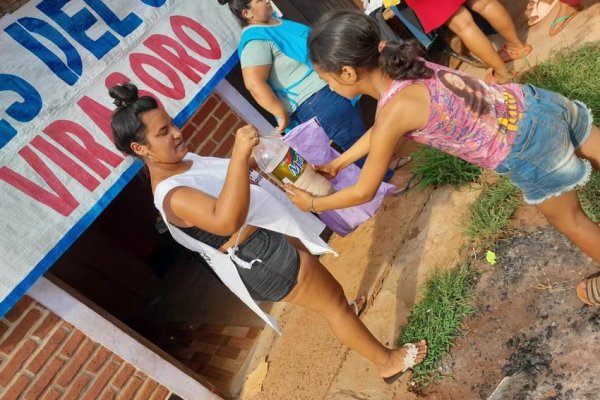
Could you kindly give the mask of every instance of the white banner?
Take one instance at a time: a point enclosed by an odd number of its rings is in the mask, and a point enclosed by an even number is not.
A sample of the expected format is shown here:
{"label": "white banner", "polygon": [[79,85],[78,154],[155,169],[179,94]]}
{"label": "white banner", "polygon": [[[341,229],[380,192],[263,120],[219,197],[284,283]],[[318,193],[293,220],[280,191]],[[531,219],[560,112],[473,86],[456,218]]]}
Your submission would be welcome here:
{"label": "white banner", "polygon": [[152,94],[174,118],[177,125],[182,125],[237,61],[236,49],[241,29],[227,6],[220,6],[216,0],[177,1],[155,0],[118,1],[114,0],[33,0],[0,20],[0,219],[2,226],[0,251],[0,317],[4,314],[91,223],[139,169],[141,165],[117,151],[111,141],[110,114],[115,107],[107,92],[107,87],[130,81],[136,84],[143,94]]}

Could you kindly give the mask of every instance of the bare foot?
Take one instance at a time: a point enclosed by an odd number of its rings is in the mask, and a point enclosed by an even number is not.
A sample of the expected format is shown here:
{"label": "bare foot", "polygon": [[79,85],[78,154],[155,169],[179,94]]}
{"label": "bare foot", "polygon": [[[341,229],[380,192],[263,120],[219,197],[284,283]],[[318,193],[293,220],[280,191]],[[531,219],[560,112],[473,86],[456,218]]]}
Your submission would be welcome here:
{"label": "bare foot", "polygon": [[378,368],[381,376],[385,378],[393,377],[398,374],[412,368],[413,366],[421,363],[424,359],[427,353],[428,348],[425,340],[421,340],[421,341],[413,343],[416,347],[416,354],[413,363],[409,352],[409,348],[405,345],[398,349],[391,352],[389,361],[386,366],[382,366]]}

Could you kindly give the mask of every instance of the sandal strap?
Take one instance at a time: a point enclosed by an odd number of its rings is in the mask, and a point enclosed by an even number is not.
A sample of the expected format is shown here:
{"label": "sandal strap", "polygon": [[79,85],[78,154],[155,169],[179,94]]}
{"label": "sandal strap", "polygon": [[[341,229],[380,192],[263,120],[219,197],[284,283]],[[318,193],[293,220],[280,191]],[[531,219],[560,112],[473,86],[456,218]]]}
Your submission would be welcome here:
{"label": "sandal strap", "polygon": [[595,305],[600,305],[600,276],[596,275],[585,279],[586,287],[586,294],[590,303],[592,303]]}
{"label": "sandal strap", "polygon": [[566,21],[570,18],[574,16],[574,14],[569,14],[571,15],[567,15],[555,18],[552,22],[550,26],[552,28],[554,28],[561,23],[565,22]]}
{"label": "sandal strap", "polygon": [[418,347],[413,343],[408,343],[403,345],[404,348],[406,348],[406,353],[404,357],[403,363],[403,367],[402,372],[404,372],[409,369],[411,369],[415,366],[415,362],[418,355]]}

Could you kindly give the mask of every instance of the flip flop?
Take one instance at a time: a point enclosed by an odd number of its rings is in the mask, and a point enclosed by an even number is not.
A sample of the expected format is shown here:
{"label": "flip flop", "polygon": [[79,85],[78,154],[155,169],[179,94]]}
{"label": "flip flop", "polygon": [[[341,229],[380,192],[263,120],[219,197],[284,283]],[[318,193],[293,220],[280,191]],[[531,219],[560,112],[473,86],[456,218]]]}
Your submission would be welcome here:
{"label": "flip flop", "polygon": [[401,346],[407,349],[403,362],[403,369],[399,372],[395,374],[388,377],[383,378],[386,384],[392,384],[397,380],[405,373],[416,365],[415,361],[418,355],[418,347],[413,343],[408,343]]}
{"label": "flip flop", "polygon": [[396,161],[391,163],[394,165],[389,168],[393,170],[394,171],[395,171],[399,169],[408,163],[412,160],[412,157],[410,156],[402,156],[393,161]]}
{"label": "flip flop", "polygon": [[[541,0],[538,0],[533,7],[530,16],[528,20],[528,25],[533,26],[537,24],[543,20],[551,11],[554,7],[560,0],[554,0],[549,4]],[[536,20],[532,18],[537,17]]]}
{"label": "flip flop", "polygon": [[562,31],[565,27],[576,15],[580,13],[581,9],[579,9],[572,13],[572,14],[559,17],[555,18],[552,22],[550,26],[549,34],[550,38],[555,36]]}
{"label": "flip flop", "polygon": [[523,58],[530,54],[532,50],[532,46],[530,44],[526,44],[519,48],[512,48],[504,44],[504,46],[497,52],[504,63],[508,62]]}
{"label": "flip flop", "polygon": [[[600,306],[600,272],[597,272],[586,277],[578,284],[576,289],[578,298],[584,303],[589,305]],[[585,289],[581,287],[581,283],[585,283]]]}
{"label": "flip flop", "polygon": [[421,182],[422,178],[422,177],[416,174],[413,174],[408,180],[404,186],[403,187],[399,187],[398,188],[391,192],[393,196],[399,196],[407,193],[414,188]]}
{"label": "flip flop", "polygon": [[349,304],[354,311],[354,313],[358,316],[360,316],[365,309],[367,304],[367,296],[363,295],[360,295],[350,303]]}

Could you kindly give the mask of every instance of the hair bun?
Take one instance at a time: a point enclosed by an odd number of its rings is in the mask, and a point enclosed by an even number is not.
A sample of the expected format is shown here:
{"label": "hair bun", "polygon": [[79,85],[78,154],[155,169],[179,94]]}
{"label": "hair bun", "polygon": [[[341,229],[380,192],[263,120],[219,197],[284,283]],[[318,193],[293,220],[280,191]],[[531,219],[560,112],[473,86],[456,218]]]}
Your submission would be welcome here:
{"label": "hair bun", "polygon": [[127,106],[132,104],[138,100],[138,89],[134,84],[130,83],[120,85],[116,85],[109,89],[109,94],[114,100],[114,104],[118,107]]}

